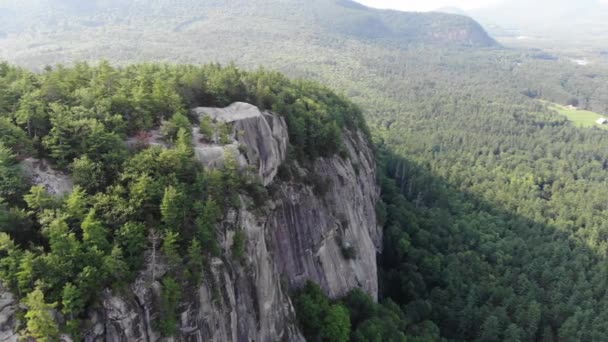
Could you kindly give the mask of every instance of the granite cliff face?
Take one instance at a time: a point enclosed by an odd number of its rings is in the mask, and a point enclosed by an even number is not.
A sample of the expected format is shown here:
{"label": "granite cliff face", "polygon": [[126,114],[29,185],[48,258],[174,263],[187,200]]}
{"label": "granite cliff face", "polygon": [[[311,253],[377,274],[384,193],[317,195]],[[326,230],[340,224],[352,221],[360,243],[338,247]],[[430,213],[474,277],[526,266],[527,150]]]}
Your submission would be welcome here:
{"label": "granite cliff face", "polygon": [[[238,102],[224,108],[213,108],[203,107],[192,110],[200,117],[208,116],[215,121],[231,125],[233,134],[232,139],[238,146],[243,146],[243,150],[240,156],[247,164],[256,167],[262,183],[266,186],[272,182],[280,166],[285,160],[287,156],[288,138],[287,125],[283,117],[267,112],[262,113],[257,107],[246,103]],[[195,149],[197,156],[201,162],[209,166],[209,151],[218,149],[216,137],[211,146],[202,144],[197,137],[199,132],[195,129]]]}
{"label": "granite cliff face", "polygon": [[287,275],[291,287],[299,287],[309,280],[315,281],[333,297],[339,297],[356,287],[362,288],[375,298],[378,290],[376,263],[376,254],[381,243],[381,230],[376,224],[375,205],[378,193],[376,185],[375,163],[370,147],[360,132],[346,132],[343,142],[349,158],[342,158],[338,156],[317,159],[310,170],[299,170],[307,177],[317,177],[322,183],[316,187],[304,186],[296,181],[277,183],[279,189],[274,201],[275,208],[269,215],[271,234],[278,258],[276,260],[281,274]]}
{"label": "granite cliff face", "polygon": [[18,337],[15,332],[16,322],[16,315],[18,307],[17,301],[14,295],[8,292],[0,284],[0,342],[14,342],[18,341]]}
{"label": "granite cliff face", "polygon": [[[220,167],[228,154],[233,154],[241,167],[252,169],[258,174],[261,182],[269,189],[270,197],[263,206],[253,205],[251,199],[242,195],[240,208],[228,212],[221,226],[222,257],[211,259],[201,286],[185,294],[179,307],[180,317],[179,334],[172,339],[163,339],[154,328],[159,317],[158,302],[161,287],[159,282],[166,270],[161,258],[153,273],[150,262],[126,292],[120,294],[107,290],[101,294],[99,306],[89,311],[90,330],[85,333],[85,341],[303,341],[288,293],[309,280],[317,282],[331,296],[338,298],[357,286],[376,298],[377,294],[376,254],[381,243],[381,229],[376,225],[375,206],[378,195],[374,158],[370,144],[361,132],[344,132],[344,153],[326,158],[319,158],[308,166],[286,161],[289,139],[284,118],[245,103],[236,103],[226,108],[199,108],[192,111],[200,116],[210,116],[214,122],[228,124],[232,131],[228,143],[219,144],[217,140],[203,138],[197,128],[193,131],[195,153],[205,167]],[[12,341],[17,338],[13,332],[16,305],[11,295],[0,290],[0,341]],[[241,259],[232,255],[233,238],[238,230],[246,237],[245,257]],[[297,175],[292,177],[278,176],[279,168],[288,164]],[[311,183],[305,179],[317,179]]]}

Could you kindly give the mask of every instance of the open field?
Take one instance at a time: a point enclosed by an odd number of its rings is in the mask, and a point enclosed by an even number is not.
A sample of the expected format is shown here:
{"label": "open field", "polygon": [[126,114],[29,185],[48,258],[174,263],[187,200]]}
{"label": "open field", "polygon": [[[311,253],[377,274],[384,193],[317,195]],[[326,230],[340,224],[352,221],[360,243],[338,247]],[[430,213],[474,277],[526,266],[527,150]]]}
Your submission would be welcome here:
{"label": "open field", "polygon": [[549,106],[549,108],[556,111],[560,114],[565,116],[572,122],[577,126],[582,127],[600,127],[608,129],[608,125],[601,125],[596,123],[597,119],[604,117],[604,116],[595,112],[585,110],[575,109],[570,108],[565,106],[550,102],[546,102]]}

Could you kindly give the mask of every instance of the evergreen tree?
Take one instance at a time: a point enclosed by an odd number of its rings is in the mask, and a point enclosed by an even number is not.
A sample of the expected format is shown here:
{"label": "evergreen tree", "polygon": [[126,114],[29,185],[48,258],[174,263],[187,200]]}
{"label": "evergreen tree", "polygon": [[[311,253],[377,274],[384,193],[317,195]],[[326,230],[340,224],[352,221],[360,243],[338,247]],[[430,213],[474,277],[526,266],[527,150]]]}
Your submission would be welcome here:
{"label": "evergreen tree", "polygon": [[175,187],[170,186],[165,189],[163,200],[162,199],[161,208],[162,219],[168,229],[177,231],[181,230],[183,224],[185,219],[185,199],[182,191],[178,191]]}
{"label": "evergreen tree", "polygon": [[56,303],[49,304],[45,302],[44,294],[40,288],[37,288],[27,295],[23,302],[27,308],[27,312],[25,313],[26,325],[26,329],[20,334],[25,338],[31,338],[41,342],[51,342],[59,340],[59,329],[52,315],[52,310],[56,307]]}
{"label": "evergreen tree", "polygon": [[107,251],[109,247],[109,243],[107,238],[108,234],[108,230],[103,225],[101,221],[96,218],[96,214],[94,210],[90,210],[88,214],[84,220],[81,226],[83,234],[83,241],[89,248],[93,247],[98,249],[101,251]]}
{"label": "evergreen tree", "polygon": [[179,286],[172,277],[165,277],[162,282],[161,305],[161,320],[159,320],[159,329],[163,336],[172,336],[176,334],[178,328],[177,313],[178,304],[181,299],[181,291]]}
{"label": "evergreen tree", "polygon": [[191,280],[193,284],[197,285],[201,280],[204,263],[204,259],[202,247],[198,239],[192,239],[192,240],[188,249],[187,257],[188,255],[187,267],[190,274]]}
{"label": "evergreen tree", "polygon": [[171,266],[175,266],[181,261],[181,257],[179,251],[179,233],[170,231],[166,231],[163,239],[162,250]]}

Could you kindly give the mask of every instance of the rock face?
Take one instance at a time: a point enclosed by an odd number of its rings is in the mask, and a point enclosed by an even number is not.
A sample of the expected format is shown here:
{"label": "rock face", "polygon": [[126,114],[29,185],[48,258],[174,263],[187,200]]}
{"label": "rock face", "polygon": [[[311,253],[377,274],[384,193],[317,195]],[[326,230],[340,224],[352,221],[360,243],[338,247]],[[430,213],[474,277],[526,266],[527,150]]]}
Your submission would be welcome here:
{"label": "rock face", "polygon": [[15,296],[5,290],[0,284],[0,342],[18,342],[18,337],[15,331],[16,327],[15,316],[18,306]]}
{"label": "rock face", "polygon": [[47,192],[53,195],[61,196],[70,193],[73,187],[73,183],[69,177],[69,176],[52,168],[47,161],[33,158],[24,159],[20,164],[24,172],[28,177],[32,183],[32,184],[44,186]]}
{"label": "rock face", "polygon": [[[301,188],[301,184],[293,182],[282,183],[275,202],[276,208],[270,215],[270,225],[273,232],[271,236],[277,249],[277,262],[282,274],[287,275],[291,286],[299,287],[308,280],[314,280],[333,297],[339,297],[356,287],[362,288],[376,299],[378,290],[376,260],[376,255],[381,245],[381,232],[376,223],[375,205],[378,195],[374,157],[369,145],[360,133],[345,132],[344,143],[349,158],[343,159],[337,156],[317,159],[312,170],[306,175],[317,177],[321,182],[316,191],[310,187]],[[345,258],[346,254],[351,254],[350,259]]]}
{"label": "rock face", "polygon": [[[287,155],[288,137],[287,125],[283,117],[267,112],[262,112],[256,107],[248,103],[237,102],[225,108],[215,108],[203,107],[192,110],[201,118],[207,115],[216,122],[224,123],[232,126],[233,134],[231,138],[244,148],[244,156],[250,165],[257,167],[259,175],[264,185],[270,184],[276,174],[281,163],[285,160]],[[204,160],[205,146],[195,146],[199,159]]]}
{"label": "rock face", "polygon": [[[376,298],[378,289],[377,282],[376,257],[381,241],[381,232],[376,224],[375,205],[378,195],[374,157],[370,144],[360,132],[344,132],[345,155],[318,159],[308,166],[286,161],[289,140],[285,120],[276,114],[264,112],[249,104],[237,103],[223,109],[199,108],[195,112],[231,126],[231,132],[228,143],[221,146],[214,137],[203,137],[196,128],[193,133],[196,155],[206,167],[220,167],[227,153],[234,153],[236,159],[256,171],[269,190],[270,198],[264,205],[254,205],[248,197],[242,195],[240,208],[229,211],[220,228],[223,257],[211,259],[199,287],[184,290],[178,311],[180,315],[178,335],[170,339],[162,338],[155,328],[160,317],[158,306],[161,290],[160,280],[167,270],[162,256],[158,257],[153,273],[151,261],[128,290],[120,294],[106,290],[100,296],[100,304],[89,311],[90,329],[84,335],[85,341],[303,341],[288,292],[311,280],[317,282],[331,297],[339,297],[358,286]],[[245,252],[243,258],[233,255],[233,241],[237,233],[245,237]],[[289,163],[298,175],[291,178],[277,175],[281,163]],[[0,307],[0,323],[12,319],[13,313]],[[14,338],[9,329],[7,335],[0,329],[0,338]]]}

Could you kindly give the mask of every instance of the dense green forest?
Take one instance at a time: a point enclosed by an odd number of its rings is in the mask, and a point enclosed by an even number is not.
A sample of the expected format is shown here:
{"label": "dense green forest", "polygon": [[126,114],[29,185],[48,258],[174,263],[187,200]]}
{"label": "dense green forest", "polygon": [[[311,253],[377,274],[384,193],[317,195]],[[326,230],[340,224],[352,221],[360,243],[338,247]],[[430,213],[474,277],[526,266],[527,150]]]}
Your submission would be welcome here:
{"label": "dense green forest", "polygon": [[[130,10],[131,26],[117,13],[95,18],[102,26],[88,25],[83,17],[66,16],[59,27],[26,36],[15,34],[0,41],[5,51],[21,51],[19,63],[37,66],[67,60],[109,58],[123,63],[140,59],[173,60],[183,62],[233,60],[241,66],[269,65],[294,77],[318,80],[343,93],[362,108],[377,147],[383,203],[377,209],[385,229],[384,250],[379,260],[381,293],[379,306],[355,292],[345,299],[328,300],[312,283],[294,298],[305,334],[312,339],[372,341],[395,340],[548,341],[602,341],[606,337],[608,304],[606,277],[608,164],[608,137],[605,130],[577,128],[539,99],[564,104],[578,102],[580,107],[608,115],[608,68],[600,63],[581,67],[566,58],[537,50],[516,50],[494,46],[476,49],[450,44],[440,47],[407,39],[392,45],[377,37],[397,23],[415,26],[421,23],[365,11],[349,1],[316,2],[300,11],[293,1],[220,4],[211,0],[204,11],[188,0],[171,20],[154,14],[167,8],[154,6],[145,21]],[[101,101],[104,96],[103,65],[94,69],[78,66],[35,74],[4,66],[1,94],[3,176],[4,220],[20,230],[10,233],[15,243],[15,258],[43,259],[51,254],[49,209],[75,230],[74,242],[87,243],[81,235],[83,222],[99,222],[110,231],[101,257],[121,252],[127,266],[142,252],[130,252],[114,232],[123,222],[105,222],[108,201],[128,204],[133,186],[147,187],[136,176],[143,159],[162,164],[161,153],[148,151],[134,157],[117,143],[127,135],[170,118],[172,110],[187,116],[188,105],[241,99],[264,106],[288,104],[277,109],[290,118],[290,133],[310,142],[297,152],[298,158],[313,158],[320,152],[308,134],[322,127],[329,142],[338,137],[325,120],[306,117],[287,101],[257,96],[256,73],[244,75],[246,88],[211,65],[202,71],[185,67],[165,68],[146,66],[120,68],[121,81],[110,92],[111,102]],[[89,179],[92,171],[102,175],[100,184],[81,183],[88,204],[75,219],[69,214],[68,203],[51,203],[21,182],[13,165],[24,155],[50,156],[55,163]],[[66,126],[72,131],[94,132],[100,142],[94,146],[72,146],[88,156],[72,163],[74,151],[56,143],[63,132],[54,126],[66,111],[80,118]],[[320,102],[358,112],[315,86],[290,82],[272,73],[260,73],[267,76],[271,94],[295,86],[295,93],[311,91]],[[41,296],[31,278],[16,279],[14,274],[29,274],[6,261],[12,286],[33,302]],[[159,183],[149,203],[156,206],[155,217],[161,217],[160,208],[167,183],[179,190],[181,178]],[[74,27],[100,36],[97,46],[71,40]],[[154,82],[147,70],[163,79],[156,95],[138,91],[137,82]],[[213,176],[197,169],[188,175],[203,179],[201,185],[187,189],[209,197],[207,180]],[[177,240],[181,243],[192,235],[199,217],[189,217]],[[63,301],[42,282],[39,287],[48,303]],[[148,218],[119,212],[127,223],[146,224]],[[357,115],[353,118],[333,117],[336,124],[362,125]],[[316,121],[315,130],[307,131],[299,119]],[[179,135],[172,153],[188,155],[187,148],[180,152]],[[328,18],[344,13],[335,26],[327,25]],[[30,243],[22,231],[35,232],[36,240]],[[206,85],[200,90],[190,93],[192,83]],[[134,116],[98,115],[123,113],[123,109]],[[104,53],[98,46],[118,46]],[[160,167],[150,182],[166,172]],[[80,287],[74,274],[67,280]],[[197,71],[208,77],[200,84]],[[150,25],[168,29],[163,31],[149,29]],[[168,112],[155,112],[158,104]],[[201,239],[213,240],[206,232]],[[83,108],[104,108],[94,112]]]}
{"label": "dense green forest", "polygon": [[384,171],[383,196],[386,204],[385,247],[381,259],[383,295],[401,304],[411,321],[423,324],[434,322],[445,338],[456,340],[513,341],[601,340],[605,335],[606,277],[604,264],[606,255],[606,208],[608,137],[602,129],[579,129],[538,102],[521,94],[519,88],[503,82],[489,66],[482,78],[462,80],[456,74],[444,85],[424,88],[424,100],[412,101],[406,115],[401,113],[381,118],[376,126]]}
{"label": "dense green forest", "polygon": [[[217,229],[228,208],[241,206],[240,194],[263,200],[266,190],[254,175],[237,167],[236,160],[229,158],[221,170],[205,170],[194,156],[191,133],[199,118],[190,117],[188,109],[198,105],[224,106],[236,101],[246,101],[285,115],[293,143],[291,157],[304,161],[340,152],[342,127],[367,131],[360,109],[316,83],[289,80],[276,72],[243,72],[232,66],[209,65],[200,67],[144,64],[117,69],[104,62],[95,67],[82,63],[72,68],[56,67],[37,74],[2,63],[0,67],[0,263],[0,281],[22,299],[27,308],[22,335],[49,341],[55,341],[62,330],[77,338],[86,308],[95,303],[100,291],[108,287],[119,289],[132,281],[141,269],[145,250],[151,250],[152,260],[163,257],[171,269],[162,279],[161,318],[157,328],[166,336],[174,335],[177,326],[176,307],[185,287],[199,285],[209,256],[232,253],[237,257],[243,254],[243,242],[236,239],[230,251],[220,249]],[[66,197],[50,195],[42,185],[32,186],[22,172],[20,161],[31,156],[51,161],[54,167],[70,173],[76,186]],[[144,139],[130,149],[125,139],[160,126],[170,147],[147,147]],[[61,325],[49,315],[49,308],[59,309],[68,322]],[[200,129],[210,135],[215,133],[209,122],[202,121]],[[150,279],[155,279],[153,264]]]}

